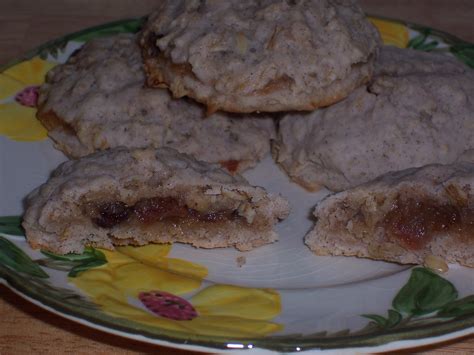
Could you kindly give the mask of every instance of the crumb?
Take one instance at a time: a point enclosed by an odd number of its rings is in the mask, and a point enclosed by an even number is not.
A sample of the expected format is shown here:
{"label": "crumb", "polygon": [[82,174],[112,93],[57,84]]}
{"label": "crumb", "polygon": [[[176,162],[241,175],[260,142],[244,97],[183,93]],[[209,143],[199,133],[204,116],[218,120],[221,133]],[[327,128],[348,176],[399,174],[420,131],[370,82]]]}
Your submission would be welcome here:
{"label": "crumb", "polygon": [[246,261],[246,257],[244,256],[240,256],[236,258],[237,265],[240,267],[243,267],[241,266],[245,265]]}

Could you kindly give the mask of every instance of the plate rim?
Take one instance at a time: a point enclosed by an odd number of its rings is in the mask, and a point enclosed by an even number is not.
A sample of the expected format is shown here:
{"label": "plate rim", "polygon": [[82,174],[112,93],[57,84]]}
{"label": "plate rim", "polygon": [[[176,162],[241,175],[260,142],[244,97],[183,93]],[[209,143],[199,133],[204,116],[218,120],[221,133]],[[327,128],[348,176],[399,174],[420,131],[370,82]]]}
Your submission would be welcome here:
{"label": "plate rim", "polygon": [[[471,317],[470,322],[466,326],[452,331],[439,333],[433,336],[423,336],[416,338],[399,338],[375,345],[365,344],[358,346],[349,345],[344,347],[329,347],[319,346],[306,348],[301,342],[294,346],[292,350],[287,348],[274,349],[259,346],[260,341],[273,340],[278,336],[271,336],[258,339],[237,339],[233,341],[226,337],[225,341],[219,343],[215,341],[211,343],[170,337],[166,335],[159,336],[138,330],[133,332],[130,328],[123,327],[101,320],[100,317],[94,318],[85,316],[60,305],[56,307],[43,300],[41,294],[32,294],[20,285],[13,282],[7,276],[3,275],[0,267],[0,284],[5,286],[17,295],[41,308],[74,322],[111,334],[153,345],[158,345],[201,352],[222,351],[229,353],[236,351],[227,347],[225,343],[238,344],[243,344],[245,348],[237,350],[241,352],[247,350],[260,351],[264,354],[277,354],[283,351],[289,354],[294,354],[318,352],[330,353],[335,352],[340,353],[357,351],[362,352],[368,351],[373,352],[401,350],[416,347],[435,344],[474,334],[474,316]],[[379,339],[370,334],[364,335],[370,340]],[[436,326],[427,325],[427,331]],[[408,331],[406,335],[410,336],[412,332]],[[397,335],[385,334],[389,337]],[[336,336],[333,340],[339,340]]]}

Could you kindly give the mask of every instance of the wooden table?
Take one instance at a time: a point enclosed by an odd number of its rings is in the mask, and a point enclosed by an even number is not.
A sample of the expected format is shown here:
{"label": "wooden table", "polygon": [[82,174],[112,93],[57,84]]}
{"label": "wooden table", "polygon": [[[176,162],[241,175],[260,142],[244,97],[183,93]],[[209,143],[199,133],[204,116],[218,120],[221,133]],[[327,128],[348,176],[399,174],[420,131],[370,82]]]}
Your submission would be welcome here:
{"label": "wooden table", "polygon": [[[51,354],[63,353],[86,354],[94,353],[105,354],[111,353],[122,354],[155,353],[184,354],[189,352],[144,344],[96,331],[57,316],[27,302],[4,287],[0,287],[0,354],[19,354],[32,353]],[[46,41],[70,32],[94,25],[118,19],[144,15],[152,9],[157,0],[97,0],[93,1],[81,0],[45,0],[41,1],[21,0],[0,0],[0,64],[10,60],[24,52]],[[474,42],[474,8],[472,0],[362,0],[362,4],[368,13],[397,18],[430,26],[452,33],[463,39]],[[437,345],[420,348],[415,350],[432,354],[466,354],[474,352],[474,336]]]}

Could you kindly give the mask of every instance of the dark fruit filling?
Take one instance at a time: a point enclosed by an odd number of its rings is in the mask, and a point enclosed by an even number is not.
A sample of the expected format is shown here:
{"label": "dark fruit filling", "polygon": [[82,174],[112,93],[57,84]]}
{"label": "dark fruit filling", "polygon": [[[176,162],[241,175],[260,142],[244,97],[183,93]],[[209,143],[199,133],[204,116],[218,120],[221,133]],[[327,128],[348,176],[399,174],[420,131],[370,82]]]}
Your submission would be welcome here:
{"label": "dark fruit filling", "polygon": [[384,216],[383,223],[389,236],[398,240],[409,249],[415,250],[423,248],[429,242],[435,234],[443,232],[463,236],[471,235],[474,225],[474,211],[467,207],[461,207],[451,204],[440,204],[433,200],[429,199],[418,200],[412,199],[402,201],[399,197],[393,204],[391,210]]}
{"label": "dark fruit filling", "polygon": [[92,218],[93,223],[100,227],[105,228],[110,228],[126,220],[129,216],[131,212],[130,208],[124,203],[119,201],[114,202],[107,202],[99,204],[96,207],[95,215]]}
{"label": "dark fruit filling", "polygon": [[220,210],[203,213],[189,207],[185,204],[181,203],[178,199],[171,197],[156,197],[142,199],[136,202],[132,207],[120,201],[113,201],[97,203],[90,203],[86,205],[85,213],[90,216],[93,223],[98,226],[104,228],[111,228],[129,219],[134,219],[143,225],[147,225],[158,221],[169,220],[177,221],[185,219],[206,222],[217,222],[227,220],[233,220],[241,218],[238,214],[236,210]]}

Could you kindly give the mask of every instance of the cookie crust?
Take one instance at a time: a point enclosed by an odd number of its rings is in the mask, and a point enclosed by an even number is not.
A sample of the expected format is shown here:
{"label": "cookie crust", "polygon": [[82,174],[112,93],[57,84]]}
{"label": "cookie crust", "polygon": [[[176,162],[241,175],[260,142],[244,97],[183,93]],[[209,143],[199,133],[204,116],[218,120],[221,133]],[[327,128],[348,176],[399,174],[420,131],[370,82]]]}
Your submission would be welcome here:
{"label": "cookie crust", "polygon": [[[474,87],[474,72],[460,63],[456,63],[449,58],[443,70],[439,70],[439,57],[434,54],[434,65],[421,71],[416,68],[416,59],[420,59],[419,65],[430,58],[430,54],[411,51],[388,49],[389,53],[395,51],[400,56],[413,64],[396,66],[391,59],[384,70],[383,62],[378,64],[380,73],[368,87],[361,87],[344,100],[330,107],[306,114],[290,113],[280,121],[278,137],[273,148],[275,159],[294,181],[312,191],[325,187],[335,191],[343,190],[371,180],[380,175],[388,172],[435,163],[449,164],[453,162],[467,150],[474,148],[474,137],[472,120]],[[383,48],[381,58],[390,58]]]}
{"label": "cookie crust", "polygon": [[140,52],[133,35],[123,34],[90,41],[64,64],[56,67],[48,74],[46,82],[40,89],[38,117],[48,130],[57,147],[69,157],[76,158],[101,150],[122,146],[142,148],[167,146],[192,155],[201,160],[211,162],[233,163],[234,171],[240,171],[253,166],[270,151],[270,140],[276,134],[272,118],[260,115],[242,116],[219,113],[206,117],[203,108],[190,100],[173,100],[167,90],[144,88],[145,79]]}
{"label": "cookie crust", "polygon": [[368,22],[356,1],[309,0],[295,1],[269,0],[261,1],[242,1],[238,0],[215,2],[210,1],[192,2],[182,1],[163,1],[155,12],[151,14],[140,39],[149,86],[169,88],[175,97],[189,96],[207,106],[210,113],[219,110],[231,112],[271,112],[293,110],[310,110],[329,105],[342,99],[357,87],[368,81],[372,77],[373,63],[379,41],[377,30]]}

